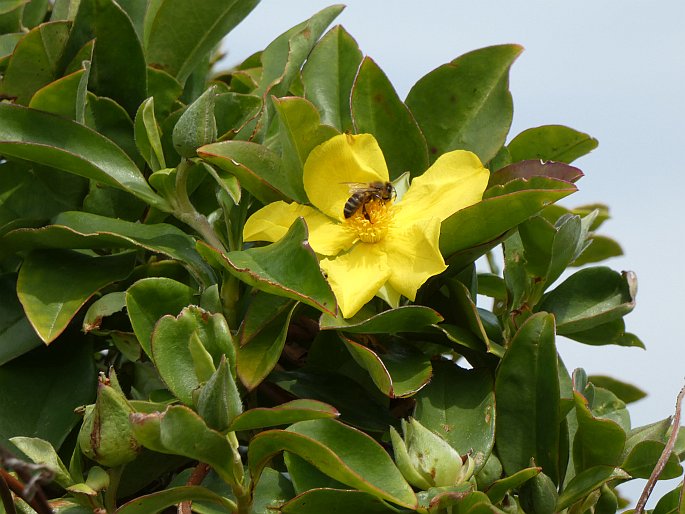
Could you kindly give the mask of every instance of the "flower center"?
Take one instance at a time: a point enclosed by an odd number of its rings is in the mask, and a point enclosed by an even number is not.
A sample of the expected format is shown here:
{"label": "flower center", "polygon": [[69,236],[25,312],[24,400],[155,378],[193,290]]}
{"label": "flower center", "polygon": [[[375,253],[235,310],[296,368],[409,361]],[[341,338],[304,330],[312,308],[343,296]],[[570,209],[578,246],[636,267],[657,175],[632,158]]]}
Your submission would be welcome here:
{"label": "flower center", "polygon": [[390,201],[374,198],[362,204],[352,216],[345,221],[349,227],[356,231],[360,240],[369,243],[375,243],[381,241],[385,236],[393,216],[393,207]]}

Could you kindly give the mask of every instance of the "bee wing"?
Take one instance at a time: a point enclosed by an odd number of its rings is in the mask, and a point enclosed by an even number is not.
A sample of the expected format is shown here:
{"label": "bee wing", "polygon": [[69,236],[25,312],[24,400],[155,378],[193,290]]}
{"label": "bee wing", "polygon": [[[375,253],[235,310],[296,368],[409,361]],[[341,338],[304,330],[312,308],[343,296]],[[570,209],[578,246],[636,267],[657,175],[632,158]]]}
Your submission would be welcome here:
{"label": "bee wing", "polygon": [[349,182],[344,182],[340,184],[348,185],[349,193],[352,194],[368,191],[369,189],[369,184],[367,183]]}

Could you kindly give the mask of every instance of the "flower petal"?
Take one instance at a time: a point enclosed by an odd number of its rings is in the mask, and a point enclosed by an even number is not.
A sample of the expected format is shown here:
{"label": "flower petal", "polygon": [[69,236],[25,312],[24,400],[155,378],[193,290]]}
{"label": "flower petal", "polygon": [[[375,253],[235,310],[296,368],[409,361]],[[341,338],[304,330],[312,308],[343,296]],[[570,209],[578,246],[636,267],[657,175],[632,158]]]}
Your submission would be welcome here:
{"label": "flower petal", "polygon": [[414,179],[401,202],[396,203],[396,222],[405,223],[418,219],[436,217],[442,221],[457,211],[476,203],[481,200],[489,179],[489,172],[481,163],[478,157],[470,151],[458,150],[442,154],[424,174]]}
{"label": "flower petal", "polygon": [[344,221],[343,208],[350,195],[350,185],[356,183],[387,182],[389,178],[387,167],[381,150],[375,138],[369,134],[341,134],[332,138],[313,149],[305,162],[303,174],[304,187],[308,197],[313,205],[332,218],[340,221]]}
{"label": "flower petal", "polygon": [[402,227],[395,226],[390,229],[386,237],[379,245],[387,255],[387,261],[392,273],[388,281],[390,286],[410,300],[414,300],[418,289],[427,279],[442,272],[447,268],[438,247],[440,231],[440,221],[437,217],[417,221],[408,226]]}
{"label": "flower petal", "polygon": [[344,318],[349,318],[358,312],[360,308],[373,298],[380,288],[387,280],[391,273],[387,263],[386,255],[380,250],[379,245],[370,243],[359,243],[349,252],[332,259],[323,259],[320,263],[321,268],[325,271],[328,277],[328,281],[335,295]]}
{"label": "flower petal", "polygon": [[322,255],[334,255],[351,247],[357,237],[356,233],[346,226],[335,222],[312,207],[295,203],[288,204],[282,201],[278,201],[267,205],[252,215],[247,221],[244,228],[243,237],[244,241],[266,241],[275,242],[284,236],[294,221],[299,217],[304,217],[309,233],[309,243],[315,252]]}

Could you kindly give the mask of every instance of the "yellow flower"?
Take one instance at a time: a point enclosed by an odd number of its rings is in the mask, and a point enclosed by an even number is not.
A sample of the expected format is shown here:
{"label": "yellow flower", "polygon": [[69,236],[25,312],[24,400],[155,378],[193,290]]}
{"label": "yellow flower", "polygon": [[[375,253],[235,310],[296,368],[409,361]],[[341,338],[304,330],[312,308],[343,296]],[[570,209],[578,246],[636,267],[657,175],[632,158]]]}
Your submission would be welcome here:
{"label": "yellow flower", "polygon": [[274,202],[253,214],[247,221],[244,230],[244,241],[278,241],[298,217],[303,217],[308,225],[310,245],[320,257],[320,265],[326,274],[344,317],[349,318],[376,295],[383,297],[391,306],[398,306],[400,295],[414,301],[418,288],[429,278],[444,271],[446,266],[438,247],[441,222],[457,211],[480,201],[490,175],[473,152],[458,150],[444,154],[422,175],[414,179],[405,194],[397,202],[372,198],[347,219],[344,215],[344,207],[351,195],[350,183],[366,184],[390,181],[384,157],[374,137],[369,134],[350,135],[342,134],[332,138],[312,150],[304,166],[304,188],[313,207],[296,203]]}

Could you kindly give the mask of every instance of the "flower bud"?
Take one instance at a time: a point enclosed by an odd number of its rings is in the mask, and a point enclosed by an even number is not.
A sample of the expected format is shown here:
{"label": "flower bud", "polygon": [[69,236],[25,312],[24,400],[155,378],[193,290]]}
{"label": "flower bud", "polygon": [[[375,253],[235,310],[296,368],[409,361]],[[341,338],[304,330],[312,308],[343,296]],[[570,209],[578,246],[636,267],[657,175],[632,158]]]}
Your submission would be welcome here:
{"label": "flower bud", "polygon": [[470,456],[466,456],[465,460],[440,436],[420,424],[417,420],[410,418],[408,422],[402,421],[402,429],[404,437],[403,440],[395,429],[391,427],[390,433],[394,451],[396,464],[407,481],[414,486],[425,490],[434,487],[452,486],[467,481],[474,471],[475,463]]}
{"label": "flower bud", "polygon": [[84,419],[78,437],[78,442],[82,453],[99,464],[108,467],[113,467],[125,464],[135,459],[141,449],[140,445],[134,437],[128,416],[134,411],[121,391],[116,385],[116,379],[112,375],[112,382],[103,376],[99,379],[96,403],[86,407]]}

